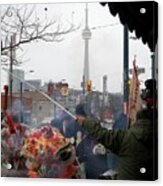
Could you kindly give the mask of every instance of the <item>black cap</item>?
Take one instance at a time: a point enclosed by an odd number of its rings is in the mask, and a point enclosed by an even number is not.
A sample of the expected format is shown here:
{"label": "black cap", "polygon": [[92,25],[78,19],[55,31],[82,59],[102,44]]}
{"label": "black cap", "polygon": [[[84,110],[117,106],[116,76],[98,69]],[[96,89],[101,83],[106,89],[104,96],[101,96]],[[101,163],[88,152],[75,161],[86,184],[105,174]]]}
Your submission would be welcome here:
{"label": "black cap", "polygon": [[85,109],[84,104],[78,104],[76,108],[76,112],[75,110],[76,114],[76,115],[80,115],[86,117],[87,115],[85,111]]}
{"label": "black cap", "polygon": [[150,79],[146,80],[144,84],[145,84],[145,89],[142,90],[141,97],[144,101],[145,100],[150,97],[155,97],[155,99],[157,94],[156,85],[156,80],[154,79]]}
{"label": "black cap", "polygon": [[145,81],[146,90],[147,89],[153,91],[157,90],[156,89],[156,80],[154,79],[149,79]]}

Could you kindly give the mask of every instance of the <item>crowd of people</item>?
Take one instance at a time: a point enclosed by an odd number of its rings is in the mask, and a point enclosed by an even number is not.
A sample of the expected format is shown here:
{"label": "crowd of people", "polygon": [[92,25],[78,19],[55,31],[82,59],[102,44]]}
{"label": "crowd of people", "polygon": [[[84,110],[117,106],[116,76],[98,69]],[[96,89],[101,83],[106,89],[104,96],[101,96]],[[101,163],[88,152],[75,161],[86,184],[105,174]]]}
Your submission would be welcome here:
{"label": "crowd of people", "polygon": [[51,122],[52,126],[57,128],[64,136],[68,138],[72,138],[76,149],[76,154],[79,162],[84,164],[84,167],[86,178],[91,179],[97,179],[102,178],[101,175],[109,170],[116,172],[117,179],[130,180],[154,180],[157,176],[157,117],[157,98],[156,81],[152,79],[145,81],[146,88],[142,91],[141,97],[144,103],[142,108],[137,114],[137,119],[134,125],[130,127],[129,126],[128,120],[126,115],[122,113],[119,117],[115,122],[113,126],[112,130],[108,130],[102,127],[99,121],[91,116],[91,117],[88,116],[85,110],[84,104],[77,105],[76,110],[76,121],[64,113],[63,114],[60,120],[56,119]]}

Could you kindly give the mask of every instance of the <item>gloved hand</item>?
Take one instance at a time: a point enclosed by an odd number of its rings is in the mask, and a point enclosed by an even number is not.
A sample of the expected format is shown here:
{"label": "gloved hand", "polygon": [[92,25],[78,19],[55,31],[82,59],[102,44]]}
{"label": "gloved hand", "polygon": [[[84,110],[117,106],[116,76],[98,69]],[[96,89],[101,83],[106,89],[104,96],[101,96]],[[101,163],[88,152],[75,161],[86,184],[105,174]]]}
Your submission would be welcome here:
{"label": "gloved hand", "polygon": [[99,143],[100,144],[95,145],[93,149],[94,150],[92,150],[94,155],[105,155],[106,154],[106,150],[104,146],[103,145]]}

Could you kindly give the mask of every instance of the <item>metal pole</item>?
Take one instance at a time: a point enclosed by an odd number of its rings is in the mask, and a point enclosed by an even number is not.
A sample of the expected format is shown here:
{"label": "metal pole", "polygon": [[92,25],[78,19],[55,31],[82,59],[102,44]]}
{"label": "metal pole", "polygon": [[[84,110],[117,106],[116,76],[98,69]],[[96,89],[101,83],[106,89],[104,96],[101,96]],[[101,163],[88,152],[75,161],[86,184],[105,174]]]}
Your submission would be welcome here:
{"label": "metal pole", "polygon": [[23,123],[23,82],[20,82],[20,101],[21,105],[20,116],[20,122]]}
{"label": "metal pole", "polygon": [[124,114],[126,114],[127,116],[128,110],[128,99],[129,91],[128,82],[129,78],[128,74],[129,64],[129,47],[128,32],[128,28],[126,24],[124,27],[124,46],[123,50],[124,54],[123,64],[124,78],[123,76],[124,84],[123,100],[124,104]]}
{"label": "metal pole", "polygon": [[[55,103],[54,105],[54,117],[55,119],[57,115],[57,111]],[[56,89],[54,93],[53,100],[57,99],[56,98],[56,91],[57,91]]]}
{"label": "metal pole", "polygon": [[10,48],[10,70],[9,79],[9,83],[10,97],[10,109],[12,113],[12,92],[13,78],[13,74],[12,76],[13,72],[13,50],[12,46],[13,42],[13,38],[11,35]]}
{"label": "metal pole", "polygon": [[86,90],[85,92],[86,86],[85,79],[85,75],[83,75],[83,83],[82,81],[83,94],[85,97]]}
{"label": "metal pole", "polygon": [[154,79],[155,77],[155,55],[153,53],[151,56],[151,78]]}

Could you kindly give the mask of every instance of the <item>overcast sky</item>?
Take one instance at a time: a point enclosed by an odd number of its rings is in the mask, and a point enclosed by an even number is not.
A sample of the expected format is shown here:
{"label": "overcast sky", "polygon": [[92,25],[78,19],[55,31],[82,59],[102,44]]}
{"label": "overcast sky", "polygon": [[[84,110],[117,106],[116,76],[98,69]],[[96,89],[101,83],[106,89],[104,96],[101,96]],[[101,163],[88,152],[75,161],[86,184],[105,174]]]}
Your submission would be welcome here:
{"label": "overcast sky", "polygon": [[[64,40],[59,43],[55,42],[51,43],[41,42],[34,42],[23,46],[25,53],[23,60],[30,59],[25,63],[18,69],[22,69],[26,72],[30,70],[34,70],[33,74],[26,73],[26,80],[27,79],[41,79],[42,83],[51,80],[55,82],[65,79],[69,83],[70,87],[80,88],[83,73],[84,63],[84,42],[81,35],[85,19],[85,3],[64,3],[60,4],[38,4],[36,8],[37,14],[41,17],[47,17],[49,19],[55,17],[57,21],[62,22],[63,24],[67,22],[67,20],[71,21],[73,11],[73,21],[75,25],[81,24],[81,28],[77,31],[64,36]],[[108,92],[122,92],[123,80],[123,27],[120,22],[118,17],[113,17],[110,13],[108,7],[104,7],[97,3],[89,3],[89,28],[112,24],[116,25],[91,30],[92,32],[92,37],[90,41],[89,50],[90,80],[91,79],[95,90],[102,90],[102,75],[108,75]],[[132,62],[135,54],[137,57],[137,65],[140,67],[145,67],[146,73],[139,78],[143,80],[150,77],[151,71],[151,53],[147,46],[142,44],[141,40],[133,40],[129,39],[129,57],[130,67],[132,67]],[[2,84],[3,86],[7,76],[3,71],[2,76]],[[47,11],[43,10],[46,6]],[[130,34],[134,36],[134,33]]]}

